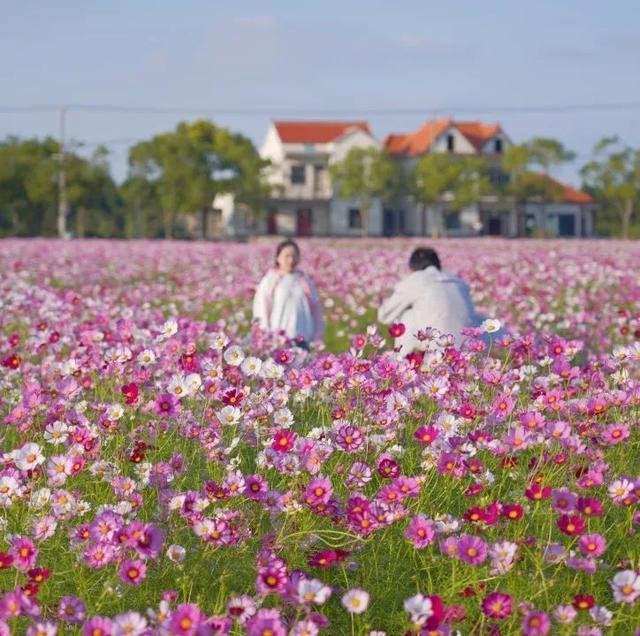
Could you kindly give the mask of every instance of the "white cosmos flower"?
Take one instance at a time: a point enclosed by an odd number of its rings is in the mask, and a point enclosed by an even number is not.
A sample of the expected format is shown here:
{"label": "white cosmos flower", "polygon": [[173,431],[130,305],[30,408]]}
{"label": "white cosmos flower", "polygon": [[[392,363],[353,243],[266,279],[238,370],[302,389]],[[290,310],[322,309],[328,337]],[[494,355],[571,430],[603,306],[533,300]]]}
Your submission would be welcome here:
{"label": "white cosmos flower", "polygon": [[410,615],[411,621],[415,624],[419,626],[423,625],[426,621],[433,613],[431,600],[425,597],[421,594],[418,594],[404,601],[404,608]]}
{"label": "white cosmos flower", "polygon": [[202,381],[200,375],[196,373],[192,373],[186,377],[184,382],[188,389],[189,394],[191,395],[195,394],[202,385]]}
{"label": "white cosmos flower", "polygon": [[108,419],[112,421],[120,419],[124,414],[124,410],[121,404],[113,404],[108,407],[107,414]]}
{"label": "white cosmos flower", "polygon": [[172,377],[167,388],[168,392],[175,396],[176,398],[181,399],[189,395],[190,393],[190,389],[187,383],[185,378],[181,375],[176,375]]}
{"label": "white cosmos flower", "polygon": [[284,372],[284,368],[273,360],[269,359],[262,364],[261,374],[264,378],[269,379],[277,379],[281,377]]}
{"label": "white cosmos flower", "polygon": [[174,544],[169,546],[167,550],[166,554],[169,559],[174,562],[179,562],[183,561],[186,555],[186,551],[184,547],[176,544]]}
{"label": "white cosmos flower", "polygon": [[11,505],[13,495],[19,491],[19,483],[13,476],[2,476],[0,479],[0,507],[7,507]]}
{"label": "white cosmos flower", "polygon": [[486,333],[494,333],[498,331],[501,327],[501,322],[496,319],[489,318],[483,321],[482,326]]}
{"label": "white cosmos flower", "polygon": [[44,487],[32,493],[31,498],[31,507],[38,509],[44,507],[49,501],[51,497],[51,489]]}
{"label": "white cosmos flower", "polygon": [[251,377],[255,376],[259,374],[262,366],[262,360],[254,356],[250,356],[245,358],[241,365],[241,369],[245,375]]}
{"label": "white cosmos flower", "polygon": [[158,336],[156,340],[161,341],[169,338],[176,334],[178,330],[178,324],[176,320],[171,318],[165,322],[161,328],[161,332]]}
{"label": "white cosmos flower", "polygon": [[38,444],[30,442],[14,452],[14,460],[17,467],[21,470],[30,470],[43,463],[45,459]]}
{"label": "white cosmos flower", "polygon": [[229,338],[223,333],[216,333],[211,336],[209,342],[211,348],[215,350],[221,351],[229,342]]}
{"label": "white cosmos flower", "polygon": [[238,408],[231,405],[227,405],[219,412],[217,416],[219,421],[224,425],[234,425],[241,419],[242,415],[242,411]]}
{"label": "white cosmos flower", "polygon": [[46,426],[44,434],[44,438],[49,444],[57,445],[63,443],[67,440],[69,430],[70,430],[69,426],[63,422],[59,421],[56,421]]}
{"label": "white cosmos flower", "polygon": [[245,356],[243,350],[239,346],[235,345],[226,349],[223,355],[224,359],[229,365],[234,366],[240,366],[244,360]]}
{"label": "white cosmos flower", "polygon": [[156,359],[155,353],[150,349],[146,349],[137,355],[137,359],[138,363],[143,366],[150,365],[154,363]]}
{"label": "white cosmos flower", "polygon": [[322,604],[326,602],[331,595],[331,588],[326,585],[321,581],[316,579],[303,579],[298,584],[298,596],[301,603],[307,603]]}
{"label": "white cosmos flower", "polygon": [[79,366],[78,361],[74,358],[64,361],[60,366],[60,371],[63,376],[69,376],[74,374],[78,370]]}
{"label": "white cosmos flower", "polygon": [[623,602],[630,605],[634,603],[640,596],[640,574],[632,570],[624,570],[617,573],[611,582],[615,602]]}
{"label": "white cosmos flower", "polygon": [[356,614],[360,614],[366,611],[369,601],[369,595],[366,591],[356,588],[354,588],[346,593],[341,599],[341,603],[346,610],[350,613]]}

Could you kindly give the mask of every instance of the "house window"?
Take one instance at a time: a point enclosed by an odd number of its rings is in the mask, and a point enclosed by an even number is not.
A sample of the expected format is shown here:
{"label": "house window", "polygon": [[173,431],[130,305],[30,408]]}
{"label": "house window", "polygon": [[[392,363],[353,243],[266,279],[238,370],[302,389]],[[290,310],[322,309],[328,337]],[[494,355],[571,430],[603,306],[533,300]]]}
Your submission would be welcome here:
{"label": "house window", "polygon": [[454,138],[453,134],[448,134],[446,138],[447,147],[447,151],[450,152],[454,152]]}
{"label": "house window", "polygon": [[362,229],[362,221],[360,209],[356,208],[349,208],[349,229]]}
{"label": "house window", "polygon": [[293,165],[291,168],[291,184],[305,184],[305,165]]}
{"label": "house window", "polygon": [[503,149],[503,143],[502,139],[496,139],[495,142],[495,153],[499,154],[502,153]]}
{"label": "house window", "polygon": [[491,183],[495,186],[499,187],[505,185],[509,182],[509,176],[501,167],[497,166],[491,166],[489,169],[489,178]]}
{"label": "house window", "polygon": [[448,230],[457,230],[461,229],[460,215],[456,212],[447,212],[445,215],[445,228]]}

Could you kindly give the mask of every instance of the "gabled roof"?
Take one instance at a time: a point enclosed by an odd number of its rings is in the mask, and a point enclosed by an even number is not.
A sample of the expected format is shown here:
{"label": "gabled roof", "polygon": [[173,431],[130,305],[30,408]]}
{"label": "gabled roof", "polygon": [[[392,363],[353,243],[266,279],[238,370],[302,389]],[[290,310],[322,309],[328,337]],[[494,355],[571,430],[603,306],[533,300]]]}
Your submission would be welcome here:
{"label": "gabled roof", "polygon": [[345,121],[275,121],[274,124],[280,138],[283,143],[300,143],[304,144],[325,143],[330,143],[353,129],[358,129],[372,136],[367,122],[363,121],[343,122]]}
{"label": "gabled roof", "polygon": [[479,152],[486,143],[486,142],[502,131],[501,127],[498,123],[490,124],[485,124],[478,122],[457,122],[453,124],[469,141]]}
{"label": "gabled roof", "polygon": [[469,142],[479,152],[486,142],[502,130],[500,124],[485,124],[478,122],[457,122],[450,118],[444,119],[427,121],[423,126],[414,133],[404,134],[392,134],[385,137],[384,144],[390,154],[394,155],[419,156],[429,151],[434,141],[450,127],[456,128]]}
{"label": "gabled roof", "polygon": [[572,186],[559,181],[547,175],[540,173],[534,173],[541,179],[546,180],[556,186],[560,190],[562,202],[567,203],[586,204],[593,203],[593,198],[586,192],[573,188]]}

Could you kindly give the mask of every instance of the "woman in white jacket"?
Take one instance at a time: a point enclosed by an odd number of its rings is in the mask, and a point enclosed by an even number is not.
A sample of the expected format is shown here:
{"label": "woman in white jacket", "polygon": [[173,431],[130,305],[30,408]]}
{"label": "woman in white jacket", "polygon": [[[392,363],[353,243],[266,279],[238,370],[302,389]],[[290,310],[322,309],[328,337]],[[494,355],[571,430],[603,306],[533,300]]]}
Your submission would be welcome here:
{"label": "woman in white jacket", "polygon": [[324,329],[322,307],[316,287],[310,277],[305,273],[297,269],[300,258],[299,246],[293,240],[285,240],[276,247],[276,267],[267,272],[257,287],[253,303],[253,318],[258,321],[262,328],[275,331],[281,331],[306,349],[311,342],[321,339]]}
{"label": "woman in white jacket", "polygon": [[417,332],[428,327],[435,328],[445,334],[450,334],[454,336],[456,346],[460,345],[464,337],[460,332],[464,327],[479,327],[484,319],[475,310],[468,285],[460,278],[452,274],[441,271],[440,260],[435,250],[428,248],[418,248],[412,254],[409,261],[409,267],[413,271],[396,285],[392,295],[382,303],[378,311],[378,320],[383,323],[403,323],[406,328],[404,334],[395,341],[396,347],[401,346],[400,352],[405,355],[420,348],[420,341],[415,337]]}

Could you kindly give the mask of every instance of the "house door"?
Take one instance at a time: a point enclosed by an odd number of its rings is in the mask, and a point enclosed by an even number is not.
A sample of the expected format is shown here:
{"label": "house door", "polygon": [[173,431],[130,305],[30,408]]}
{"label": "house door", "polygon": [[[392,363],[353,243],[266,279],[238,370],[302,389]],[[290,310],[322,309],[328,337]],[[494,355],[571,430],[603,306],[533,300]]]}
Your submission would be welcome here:
{"label": "house door", "polygon": [[395,233],[395,216],[394,211],[389,209],[385,209],[383,213],[383,235],[387,237],[393,236]]}
{"label": "house door", "polygon": [[311,236],[312,232],[312,210],[307,208],[303,209],[297,209],[297,223],[296,232],[297,236],[303,237],[307,237]]}
{"label": "house door", "polygon": [[492,236],[500,236],[502,233],[502,227],[501,218],[498,216],[491,216],[488,221],[487,233]]}
{"label": "house door", "polygon": [[558,235],[562,237],[575,236],[575,216],[571,214],[558,214]]}
{"label": "house door", "polygon": [[277,212],[274,210],[269,210],[267,216],[267,234],[272,235],[277,234]]}

